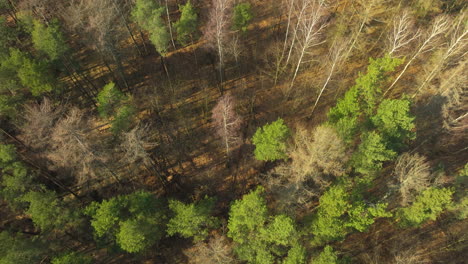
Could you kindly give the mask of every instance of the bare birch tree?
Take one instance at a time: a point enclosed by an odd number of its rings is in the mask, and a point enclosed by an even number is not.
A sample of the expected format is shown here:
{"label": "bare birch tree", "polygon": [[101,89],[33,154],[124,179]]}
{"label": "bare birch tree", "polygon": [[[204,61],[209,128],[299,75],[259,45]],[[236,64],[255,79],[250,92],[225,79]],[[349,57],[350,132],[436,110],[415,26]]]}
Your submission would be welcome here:
{"label": "bare birch tree", "polygon": [[398,157],[393,173],[398,182],[398,187],[401,197],[401,205],[405,206],[412,201],[417,194],[426,188],[430,186],[430,167],[426,160],[426,158],[418,154],[404,153]]}
{"label": "bare birch tree", "polygon": [[432,68],[432,69],[426,77],[413,96],[413,98],[430,82],[434,79],[435,76],[447,66],[448,62],[455,60],[464,58],[468,51],[468,25],[466,22],[466,13],[462,13],[453,23],[453,29],[449,39],[448,44],[442,52],[442,53],[436,60],[436,64]]}
{"label": "bare birch tree", "polygon": [[324,1],[320,0],[302,0],[301,4],[302,4],[301,10],[304,14],[299,17],[297,23],[298,23],[297,30],[295,30],[294,37],[297,41],[298,60],[295,64],[294,72],[290,83],[285,92],[286,99],[288,98],[292,89],[303,60],[311,48],[322,43],[320,40],[323,29],[327,26],[326,22],[327,12]]}
{"label": "bare birch tree", "polygon": [[394,18],[393,23],[393,27],[390,35],[389,36],[388,53],[392,56],[397,53],[398,53],[419,37],[420,33],[418,29],[416,29],[414,24],[414,20],[411,16],[408,10],[404,10],[402,14]]}
{"label": "bare birch tree", "polygon": [[419,47],[409,59],[400,73],[386,91],[383,95],[384,96],[390,91],[403,75],[416,58],[423,54],[433,50],[440,44],[439,37],[446,32],[450,25],[448,16],[444,15],[439,15],[441,16],[436,17],[433,23],[428,31],[424,35],[423,33],[422,41]]}
{"label": "bare birch tree", "polygon": [[332,76],[336,70],[336,67],[340,65],[344,60],[345,59],[344,54],[345,47],[350,43],[344,42],[342,42],[338,43],[334,42],[329,55],[329,62],[330,66],[328,75],[320,91],[314,104],[310,114],[308,115],[310,116],[312,115],[321,97],[332,77]]}
{"label": "bare birch tree", "polygon": [[236,102],[234,98],[230,93],[226,93],[225,95],[221,97],[217,104],[212,111],[212,117],[214,121],[217,133],[222,139],[224,143],[226,154],[229,157],[232,148],[236,147],[241,141],[239,128],[240,129],[242,121],[238,115],[235,110]]}
{"label": "bare birch tree", "polygon": [[447,98],[447,102],[442,106],[443,127],[453,135],[457,134],[464,135],[468,129],[468,99],[465,94],[468,83],[468,77],[466,73],[468,70],[468,61],[465,57],[457,66],[450,71],[445,73],[441,76],[441,80],[439,89],[439,93]]}
{"label": "bare birch tree", "polygon": [[219,65],[218,63],[220,82],[221,84],[223,82],[223,78],[225,54],[225,45],[228,40],[229,13],[230,13],[232,8],[233,2],[232,0],[212,0],[212,6],[210,12],[210,18],[206,27],[206,30],[204,34],[209,44],[212,48],[216,49],[218,55]]}

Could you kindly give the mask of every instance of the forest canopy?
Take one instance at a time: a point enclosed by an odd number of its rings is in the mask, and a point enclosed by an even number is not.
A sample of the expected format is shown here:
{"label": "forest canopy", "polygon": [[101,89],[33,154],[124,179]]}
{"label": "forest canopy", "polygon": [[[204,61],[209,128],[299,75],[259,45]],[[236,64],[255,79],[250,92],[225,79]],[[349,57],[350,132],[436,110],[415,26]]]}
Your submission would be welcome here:
{"label": "forest canopy", "polygon": [[0,0],[0,264],[182,263],[211,264],[466,263],[468,217],[468,110],[467,105],[468,3],[461,0],[262,0]]}

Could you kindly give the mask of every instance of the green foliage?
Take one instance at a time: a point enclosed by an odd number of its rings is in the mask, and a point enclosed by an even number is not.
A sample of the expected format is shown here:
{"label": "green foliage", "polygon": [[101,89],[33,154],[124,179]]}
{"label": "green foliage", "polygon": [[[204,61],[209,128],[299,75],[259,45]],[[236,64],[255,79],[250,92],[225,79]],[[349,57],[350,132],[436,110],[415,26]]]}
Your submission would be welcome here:
{"label": "green foliage", "polygon": [[197,14],[191,3],[190,0],[184,5],[179,5],[179,11],[181,12],[181,16],[179,20],[174,24],[177,34],[177,39],[182,45],[186,45],[190,39],[192,35],[197,29],[198,23],[197,18],[198,20]]}
{"label": "green foliage", "polygon": [[359,89],[361,109],[367,116],[371,116],[373,114],[376,107],[382,96],[382,92],[380,88],[380,84],[385,80],[385,74],[394,71],[395,68],[403,63],[404,59],[395,58],[387,54],[384,57],[375,59],[371,58],[369,60],[369,65],[367,69],[367,72],[364,76],[360,74],[356,81],[356,87]]}
{"label": "green foliage", "polygon": [[0,166],[3,167],[7,166],[14,162],[17,159],[16,150],[15,146],[11,144],[0,144]]}
{"label": "green foliage", "polygon": [[260,230],[262,236],[265,241],[273,243],[273,244],[286,246],[292,244],[294,238],[297,238],[296,228],[295,227],[294,220],[288,216],[284,215],[276,215],[273,219],[265,228]]}
{"label": "green foliage", "polygon": [[44,258],[45,252],[44,246],[40,243],[26,238],[20,235],[21,234],[12,235],[5,231],[0,232],[0,264],[24,264],[39,263]]}
{"label": "green foliage", "polygon": [[363,174],[367,176],[371,176],[375,173],[382,168],[382,163],[385,161],[391,160],[396,157],[397,153],[393,151],[388,149],[384,143],[380,135],[375,132],[364,133],[361,137],[361,142],[357,150],[352,157],[352,164],[356,172]]}
{"label": "green foliage", "polygon": [[14,28],[8,26],[6,22],[6,18],[2,16],[0,16],[0,36],[2,36],[0,39],[0,60],[2,60],[8,57],[9,53],[9,49],[14,43],[18,35],[18,31]]}
{"label": "green foliage", "polygon": [[337,264],[338,262],[338,258],[332,247],[327,245],[324,249],[318,256],[318,257],[313,259],[313,263],[316,264]]}
{"label": "green foliage", "polygon": [[273,161],[279,159],[287,159],[286,148],[287,150],[286,141],[290,134],[290,130],[284,123],[283,119],[279,118],[279,119],[270,124],[267,124],[262,127],[257,129],[252,139],[253,144],[255,145],[255,149],[254,153],[256,160]]}
{"label": "green foliage", "polygon": [[267,221],[268,211],[265,200],[263,187],[259,186],[256,190],[251,192],[248,194],[243,196],[242,200],[237,200],[232,204],[229,215],[228,228],[227,236],[233,239],[233,241],[242,244],[248,242],[250,234],[264,226],[265,222]]}
{"label": "green foliage", "polygon": [[131,219],[120,223],[120,227],[119,231],[116,235],[117,242],[122,249],[128,252],[132,253],[136,253],[140,252],[154,244],[161,239],[161,231],[157,229],[158,223],[156,219],[144,218],[140,217],[139,219]]}
{"label": "green foliage", "polygon": [[248,25],[253,16],[251,8],[251,4],[247,2],[243,3],[241,3],[237,4],[234,8],[233,21],[233,29],[235,30],[239,30],[243,32],[247,32]]}
{"label": "green foliage", "polygon": [[166,209],[162,201],[158,200],[150,193],[141,191],[129,195],[119,196],[103,201],[100,203],[94,202],[87,207],[84,213],[92,217],[91,224],[94,229],[96,236],[109,239],[116,242],[122,249],[132,253],[141,252],[155,243],[163,237],[166,226]]}
{"label": "green foliage", "polygon": [[320,203],[318,210],[311,223],[311,231],[314,236],[315,243],[319,244],[323,242],[342,239],[347,233],[345,222],[342,216],[350,207],[348,200],[349,198],[345,186],[341,185],[337,185],[330,188],[321,196],[319,201]]}
{"label": "green foliage", "polygon": [[413,140],[416,136],[414,130],[415,127],[414,122],[414,117],[410,115],[410,101],[407,99],[385,99],[379,106],[376,115],[372,117],[372,121],[377,128],[382,133],[384,140],[391,142],[392,146],[399,147],[408,139]]}
{"label": "green foliage", "polygon": [[169,200],[169,208],[172,212],[173,215],[167,225],[167,233],[170,235],[178,234],[185,238],[193,237],[195,242],[205,239],[208,235],[209,229],[216,228],[218,221],[215,217],[211,216],[215,203],[215,199],[206,197],[204,199],[196,203],[186,204],[176,200]]}
{"label": "green foliage", "polygon": [[446,209],[451,206],[452,200],[452,196],[454,192],[452,189],[431,187],[425,190],[420,194],[416,198],[414,203],[408,207],[402,208],[398,211],[397,216],[400,221],[400,226],[419,226],[425,222],[429,220],[434,220]]}
{"label": "green foliage", "polygon": [[41,192],[31,191],[23,196],[22,200],[30,204],[29,205],[26,214],[30,215],[31,218],[35,225],[44,231],[49,231],[55,229],[64,229],[66,224],[70,221],[71,215],[69,211],[65,208],[57,198],[55,192],[51,191],[45,191]]}
{"label": "green foliage", "polygon": [[373,224],[376,218],[383,217],[389,217],[393,214],[386,212],[387,203],[378,203],[375,205],[366,205],[361,196],[353,197],[348,193],[346,185],[342,184],[338,184],[329,188],[319,199],[319,207],[316,214],[313,216],[311,224],[311,231],[314,236],[314,244],[321,244],[330,241],[343,239],[345,235],[351,231],[349,228],[362,232],[367,230],[369,226]]}
{"label": "green foliage", "polygon": [[92,259],[89,257],[79,253],[75,252],[70,252],[57,257],[55,257],[51,260],[51,264],[89,264],[93,263]]}
{"label": "green foliage", "polygon": [[[47,92],[51,92],[55,84],[55,81],[50,71],[48,63],[45,61],[37,61],[30,58],[26,54],[17,49],[12,48],[10,51],[10,57],[3,61],[1,67],[3,71],[10,71],[10,76],[16,76],[21,84],[23,86],[29,88],[33,96],[39,96]],[[10,82],[14,82],[14,80],[10,80]]]}
{"label": "green foliage", "polygon": [[125,96],[115,85],[115,83],[111,82],[104,86],[102,90],[97,94],[98,111],[101,116],[108,118],[114,114],[115,110],[125,97]]}
{"label": "green foliage", "polygon": [[232,204],[229,216],[227,236],[232,238],[236,244],[235,251],[240,259],[249,263],[274,263],[276,256],[281,256],[286,254],[285,248],[295,245],[297,237],[297,232],[293,220],[289,217],[285,215],[279,215],[275,217],[269,218],[264,195],[264,190],[260,185],[257,189],[243,196],[243,200],[237,200]]}
{"label": "green foliage", "polygon": [[358,91],[354,86],[346,93],[342,99],[339,99],[335,107],[331,108],[328,114],[329,121],[336,129],[338,133],[344,141],[349,143],[357,132],[358,130],[358,121],[360,109],[359,110],[358,95]]}
{"label": "green foliage", "polygon": [[68,49],[67,44],[63,35],[60,30],[59,23],[57,19],[51,21],[47,27],[38,20],[34,20],[33,25],[33,30],[31,34],[33,44],[35,49],[45,54],[53,61],[57,60],[64,56]]}
{"label": "green foliage", "polygon": [[128,131],[132,122],[134,116],[136,112],[135,108],[131,105],[122,105],[122,106],[118,108],[114,117],[114,118],[111,123],[111,131],[114,135],[118,135],[121,131]]}
{"label": "green foliage", "polygon": [[162,55],[166,54],[170,38],[170,36],[164,23],[164,20],[160,17],[164,12],[164,7],[161,7],[156,1],[148,0],[137,0],[134,8],[132,11],[132,16],[135,22],[139,24],[144,30],[148,31],[150,35],[149,38],[151,42],[155,45],[157,51]]}
{"label": "green foliage", "polygon": [[15,208],[22,204],[21,198],[30,187],[32,184],[32,174],[28,172],[27,168],[25,167],[23,163],[17,160],[18,159],[15,146],[13,145],[0,144],[0,169],[1,173],[0,184],[0,197],[8,201],[11,207]]}
{"label": "green foliage", "polygon": [[386,211],[387,205],[386,203],[379,203],[375,205],[371,206],[366,206],[362,200],[352,205],[352,206],[348,212],[349,219],[346,224],[346,226],[351,227],[355,229],[360,232],[364,232],[374,223],[376,218],[387,217],[391,217],[392,213]]}
{"label": "green foliage", "polygon": [[111,82],[103,87],[96,98],[98,103],[98,111],[101,117],[110,119],[113,118],[111,122],[111,131],[114,135],[118,135],[122,131],[126,131],[129,129],[136,111],[134,107],[131,104],[131,99],[123,94],[115,85],[113,82]]}
{"label": "green foliage", "polygon": [[307,252],[305,248],[299,244],[295,244],[288,252],[288,254],[286,258],[284,259],[282,263],[285,264],[305,264],[306,262],[307,256]]}
{"label": "green foliage", "polygon": [[403,59],[392,58],[388,55],[384,56],[386,57],[375,59],[370,58],[366,74],[360,74],[356,80],[356,84],[348,90],[342,98],[338,100],[336,106],[330,109],[328,114],[329,122],[334,125],[341,137],[347,142],[351,142],[355,135],[359,129],[359,123],[372,116],[377,105],[381,97],[382,92],[380,88],[381,83],[385,80],[385,74],[394,70],[399,65],[403,63]]}

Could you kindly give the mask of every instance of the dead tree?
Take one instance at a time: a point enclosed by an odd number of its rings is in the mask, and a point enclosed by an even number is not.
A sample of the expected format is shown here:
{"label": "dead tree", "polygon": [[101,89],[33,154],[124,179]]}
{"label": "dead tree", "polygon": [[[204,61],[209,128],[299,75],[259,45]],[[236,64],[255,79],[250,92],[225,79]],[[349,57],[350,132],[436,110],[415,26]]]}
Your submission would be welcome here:
{"label": "dead tree", "polygon": [[404,153],[398,157],[393,173],[393,175],[397,180],[397,185],[399,192],[401,196],[401,205],[404,206],[408,205],[414,198],[420,192],[426,188],[430,185],[430,167],[427,162],[425,157],[418,154]]}
{"label": "dead tree", "polygon": [[57,120],[61,111],[60,107],[54,109],[54,107],[48,98],[44,98],[40,104],[31,104],[25,106],[25,110],[23,115],[24,121],[20,127],[21,133],[21,137],[24,142],[31,147],[36,150],[45,150],[49,147],[50,143],[50,136],[56,120]]}
{"label": "dead tree", "polygon": [[120,146],[124,153],[123,161],[128,164],[133,164],[141,160],[146,169],[151,172],[155,172],[160,179],[164,187],[166,184],[166,180],[163,174],[167,174],[166,166],[162,166],[152,158],[150,150],[158,145],[157,143],[151,141],[150,136],[150,131],[148,125],[144,126],[139,125],[135,127],[135,128],[128,132],[123,134],[121,146]]}
{"label": "dead tree", "polygon": [[55,167],[69,169],[76,176],[79,183],[82,183],[92,178],[96,178],[99,167],[104,167],[116,181],[120,183],[118,176],[105,165],[103,156],[97,154],[88,136],[89,129],[88,120],[86,119],[83,111],[77,108],[72,108],[67,114],[56,123],[50,136],[51,148],[47,156],[53,163]]}
{"label": "dead tree", "polygon": [[229,158],[230,156],[231,149],[238,145],[241,141],[240,135],[241,119],[235,111],[236,102],[234,98],[231,94],[227,93],[221,97],[217,104],[212,111],[212,117],[214,121],[217,133],[223,140],[227,157]]}
{"label": "dead tree", "polygon": [[184,252],[190,259],[190,263],[199,264],[232,264],[237,262],[233,255],[232,246],[229,241],[225,236],[220,235],[216,235],[207,242],[199,242],[189,249]]}
{"label": "dead tree", "polygon": [[127,89],[129,87],[120,55],[118,51],[117,44],[121,38],[122,32],[122,28],[119,10],[111,0],[73,0],[70,5],[65,8],[64,13],[64,19],[69,28],[82,36],[80,39],[84,40],[84,44],[96,50],[107,69],[113,75],[114,71],[111,67],[107,58],[109,58],[117,65],[117,73]]}
{"label": "dead tree", "polygon": [[218,67],[220,82],[222,85],[223,80],[225,53],[225,45],[228,40],[228,36],[229,14],[231,10],[233,4],[232,0],[213,0],[208,23],[204,34],[209,44],[212,48],[216,49],[218,56],[219,63]]}
{"label": "dead tree", "polygon": [[341,176],[346,172],[345,165],[348,158],[345,145],[333,128],[326,126],[318,126],[312,133],[301,126],[297,130],[294,137],[294,148],[289,152],[292,159],[291,168],[297,183],[303,181],[308,177],[312,177],[314,181],[320,184],[327,184],[321,175],[325,174],[337,176]]}
{"label": "dead tree", "polygon": [[424,36],[420,45],[416,52],[410,58],[400,73],[386,91],[383,95],[384,96],[390,91],[403,75],[415,59],[421,55],[428,52],[432,50],[440,44],[438,40],[441,35],[446,32],[449,27],[449,19],[446,15],[442,15],[437,17],[433,23],[429,30]]}

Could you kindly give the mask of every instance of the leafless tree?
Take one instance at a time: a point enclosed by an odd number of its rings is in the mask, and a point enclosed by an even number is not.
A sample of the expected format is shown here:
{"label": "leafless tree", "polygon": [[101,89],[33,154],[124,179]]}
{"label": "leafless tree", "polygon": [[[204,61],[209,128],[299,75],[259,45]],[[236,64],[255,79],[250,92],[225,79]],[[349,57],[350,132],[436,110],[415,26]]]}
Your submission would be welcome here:
{"label": "leafless tree", "polygon": [[127,88],[128,87],[123,66],[118,49],[118,43],[122,36],[123,29],[122,25],[120,9],[117,8],[113,0],[73,0],[68,6],[64,7],[63,16],[67,26],[73,31],[81,35],[84,34],[80,39],[84,40],[85,44],[96,50],[100,55],[102,60],[110,72],[113,73],[113,71],[106,59],[108,57],[117,64],[118,73]]}
{"label": "leafless tree", "polygon": [[330,58],[329,62],[330,66],[329,73],[319,93],[309,116],[311,116],[313,113],[322,95],[331,79],[331,78],[335,71],[337,66],[339,66],[344,60],[345,59],[344,55],[344,51],[345,47],[350,43],[344,42],[342,42],[338,43],[334,42],[330,51],[329,58]]}
{"label": "leafless tree", "polygon": [[448,62],[454,63],[453,60],[465,59],[464,58],[468,51],[468,25],[466,22],[466,12],[460,15],[458,19],[454,20],[452,33],[449,40],[447,45],[442,53],[436,60],[436,64],[432,68],[432,69],[426,77],[413,96],[413,98],[430,82],[434,79],[435,76],[447,66]]}
{"label": "leafless tree", "polygon": [[426,160],[426,158],[418,154],[404,153],[398,157],[393,173],[398,182],[398,187],[401,197],[401,205],[405,206],[412,201],[415,196],[430,185],[430,167]]}
{"label": "leafless tree", "polygon": [[78,182],[82,183],[87,180],[96,176],[96,167],[97,158],[92,152],[92,148],[89,141],[86,136],[86,130],[88,127],[87,121],[84,116],[84,112],[77,108],[72,108],[67,114],[57,122],[50,136],[51,149],[47,156],[53,162],[55,166],[63,168],[70,168],[73,173],[78,177]]}
{"label": "leafless tree", "polygon": [[364,29],[366,24],[367,24],[376,16],[375,11],[377,6],[382,6],[380,5],[387,0],[358,0],[356,1],[352,1],[352,8],[357,12],[352,16],[356,16],[361,20],[357,23],[349,23],[352,25],[359,25],[351,31],[354,31],[350,37],[350,44],[348,50],[344,54],[344,58],[348,58],[355,47],[360,37],[360,36]]}
{"label": "leafless tree", "polygon": [[434,49],[440,44],[438,40],[441,35],[446,32],[450,25],[450,20],[448,16],[444,15],[439,15],[441,16],[436,17],[430,28],[426,33],[427,34],[422,34],[422,41],[419,47],[415,53],[411,57],[405,65],[400,73],[386,91],[385,90],[384,97],[394,86],[403,75],[415,59],[421,55]]}
{"label": "leafless tree", "polygon": [[56,14],[58,10],[57,5],[54,1],[50,0],[24,0],[20,2],[19,7],[22,10],[26,10],[31,12],[42,19],[44,23],[48,24],[50,19],[54,17]]}
{"label": "leafless tree", "polygon": [[204,35],[207,40],[209,45],[217,51],[218,55],[219,64],[218,64],[220,80],[221,84],[223,81],[223,75],[225,55],[225,45],[227,41],[228,33],[229,19],[229,15],[232,9],[233,1],[231,0],[212,0],[212,6],[210,11],[209,20]]}
{"label": "leafless tree", "polygon": [[100,168],[104,168],[118,183],[121,183],[117,174],[110,169],[105,163],[105,157],[98,154],[92,142],[96,141],[90,138],[89,120],[85,116],[84,112],[77,108],[73,108],[68,111],[67,115],[57,121],[50,136],[51,146],[47,156],[53,163],[52,168],[56,169],[61,168],[69,169],[76,177],[78,182],[81,183],[98,176]]}
{"label": "leafless tree", "polygon": [[416,29],[414,24],[414,20],[411,16],[408,10],[404,10],[402,14],[394,18],[393,23],[393,28],[389,37],[389,54],[392,55],[396,54],[418,38],[420,33],[418,29]]}
{"label": "leafless tree", "polygon": [[222,235],[216,235],[207,242],[199,242],[184,253],[189,257],[189,263],[198,264],[232,264],[237,262],[233,255],[232,246],[226,237]]}
{"label": "leafless tree", "polygon": [[455,67],[441,76],[440,86],[438,91],[441,95],[446,97],[447,101],[442,108],[443,124],[445,129],[453,134],[463,135],[468,129],[468,100],[465,94],[468,83],[468,77],[466,73],[468,70],[468,60],[465,58]]}
{"label": "leafless tree", "polygon": [[23,118],[24,116],[24,121],[20,127],[21,132],[21,136],[24,142],[33,148],[39,150],[43,150],[47,149],[50,143],[49,138],[53,127],[55,122],[59,116],[61,110],[60,107],[55,108],[52,104],[48,98],[44,98],[40,104],[35,103],[35,104],[26,105],[25,108]]}
{"label": "leafless tree", "polygon": [[212,117],[214,121],[216,130],[218,135],[223,139],[226,153],[229,158],[231,149],[240,143],[241,139],[239,130],[241,126],[242,121],[238,114],[237,114],[235,110],[236,102],[234,97],[230,93],[226,93],[225,95],[221,97],[217,104],[212,111]]}
{"label": "leafless tree", "polygon": [[313,46],[321,44],[320,38],[323,30],[327,24],[326,22],[327,12],[324,1],[320,0],[301,0],[300,16],[297,22],[297,28],[294,33],[294,39],[297,39],[297,44],[298,59],[296,63],[291,81],[285,93],[287,99],[294,85],[295,80],[305,57]]}
{"label": "leafless tree", "polygon": [[156,146],[157,144],[148,140],[149,138],[149,125],[143,126],[139,125],[134,128],[128,132],[124,133],[122,139],[121,147],[124,152],[124,160],[128,163],[134,163],[139,160],[142,160],[144,164],[149,165],[153,165],[148,150]]}
{"label": "leafless tree", "polygon": [[345,168],[345,164],[348,159],[345,146],[334,129],[328,126],[323,125],[318,127],[311,133],[305,129],[300,127],[298,128],[294,137],[294,147],[291,151],[290,154],[292,161],[291,167],[297,182],[304,181],[305,178],[314,174],[314,179],[317,183],[326,185],[326,181],[319,175],[324,174],[330,174],[336,176],[341,176],[346,172]]}

